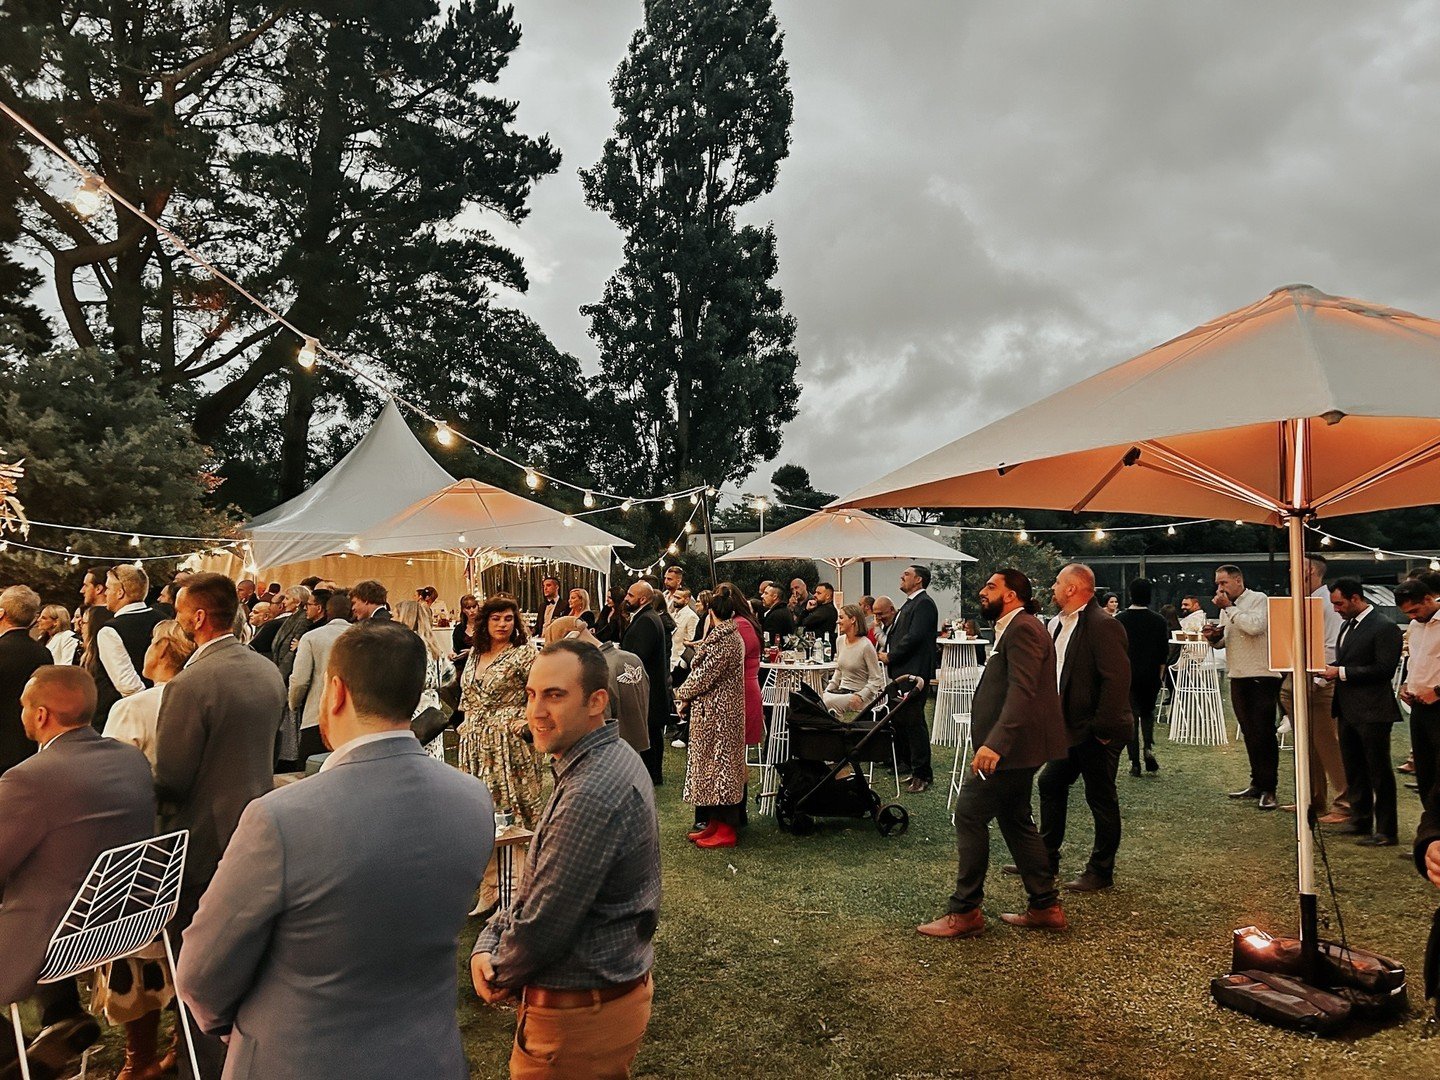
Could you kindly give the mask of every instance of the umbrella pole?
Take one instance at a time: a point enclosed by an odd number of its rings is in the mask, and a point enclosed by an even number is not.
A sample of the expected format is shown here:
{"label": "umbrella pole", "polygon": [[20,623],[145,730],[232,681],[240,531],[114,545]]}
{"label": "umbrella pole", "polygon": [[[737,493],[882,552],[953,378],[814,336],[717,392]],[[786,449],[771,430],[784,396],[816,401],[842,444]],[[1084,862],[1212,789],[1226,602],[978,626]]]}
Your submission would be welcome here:
{"label": "umbrella pole", "polygon": [[704,524],[707,556],[712,590],[717,585],[716,577],[713,535],[708,494],[705,489],[701,489],[700,493],[702,513]]}
{"label": "umbrella pole", "polygon": [[1292,712],[1294,735],[1296,817],[1302,965],[1306,976],[1313,979],[1319,970],[1317,900],[1314,883],[1314,851],[1311,833],[1310,718],[1308,695],[1307,645],[1304,517],[1300,512],[1287,514],[1291,603]]}

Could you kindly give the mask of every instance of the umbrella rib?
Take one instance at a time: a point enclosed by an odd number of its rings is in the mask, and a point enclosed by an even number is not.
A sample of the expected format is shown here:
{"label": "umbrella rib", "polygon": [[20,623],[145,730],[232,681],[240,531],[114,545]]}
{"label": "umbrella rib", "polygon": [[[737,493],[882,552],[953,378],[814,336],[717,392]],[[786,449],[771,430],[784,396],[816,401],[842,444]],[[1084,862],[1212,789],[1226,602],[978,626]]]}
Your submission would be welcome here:
{"label": "umbrella rib", "polygon": [[1109,468],[1106,472],[1078,502],[1072,507],[1070,512],[1077,513],[1083,511],[1086,507],[1113,478],[1126,466],[1131,454],[1135,452],[1135,447],[1127,448],[1124,455]]}
{"label": "umbrella rib", "polygon": [[1354,495],[1405,470],[1422,465],[1440,456],[1440,437],[1407,452],[1357,478],[1351,480],[1314,500],[1312,506],[1317,509]]}
{"label": "umbrella rib", "polygon": [[1219,473],[1161,443],[1151,440],[1142,445],[1155,452],[1177,470],[1179,476],[1201,483],[1207,487],[1255,506],[1276,513],[1284,513],[1285,508],[1272,498],[1232,478]]}

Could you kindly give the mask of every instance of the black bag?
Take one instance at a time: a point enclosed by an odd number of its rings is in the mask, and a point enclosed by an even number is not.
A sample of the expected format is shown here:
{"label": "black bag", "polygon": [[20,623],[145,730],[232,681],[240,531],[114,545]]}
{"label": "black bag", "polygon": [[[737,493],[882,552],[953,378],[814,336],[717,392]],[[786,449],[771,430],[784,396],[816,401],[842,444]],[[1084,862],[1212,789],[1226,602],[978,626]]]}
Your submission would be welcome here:
{"label": "black bag", "polygon": [[414,717],[411,722],[411,728],[422,746],[427,745],[442,734],[451,722],[451,713],[433,706],[427,708]]}
{"label": "black bag", "polygon": [[1211,981],[1212,996],[1218,1004],[1280,1027],[1312,1034],[1330,1034],[1341,1028],[1350,1018],[1352,1005],[1339,995],[1312,987],[1288,976],[1251,970],[1217,977]]}
{"label": "black bag", "polygon": [[[1316,981],[1352,1003],[1357,1014],[1378,1017],[1404,1012],[1408,1005],[1406,994],[1406,974],[1402,965],[1392,959],[1358,947],[1347,947],[1335,942],[1320,940],[1317,945],[1319,964]],[[1252,926],[1235,933],[1232,950],[1232,972],[1262,971],[1299,979],[1306,977],[1300,939],[1292,937],[1272,938]]]}
{"label": "black bag", "polygon": [[450,673],[437,689],[438,698],[442,707],[452,714],[458,712],[460,706],[461,694],[460,675],[452,669]]}

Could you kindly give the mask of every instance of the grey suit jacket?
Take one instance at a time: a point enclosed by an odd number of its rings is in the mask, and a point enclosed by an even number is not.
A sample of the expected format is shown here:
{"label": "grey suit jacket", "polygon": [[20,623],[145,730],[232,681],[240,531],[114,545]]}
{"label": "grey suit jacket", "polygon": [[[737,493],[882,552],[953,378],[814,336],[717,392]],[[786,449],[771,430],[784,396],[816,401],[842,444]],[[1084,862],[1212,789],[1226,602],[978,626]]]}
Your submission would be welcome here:
{"label": "grey suit jacket", "polygon": [[494,824],[492,799],[484,783],[427,755],[414,738],[394,738],[355,746],[336,766],[251,802],[185,937],[176,982],[203,1030],[231,1034],[224,1080],[393,1080],[400,1077],[455,1080],[469,1077],[456,1019],[456,941],[493,849]]}
{"label": "grey suit jacket", "polygon": [[1054,644],[1042,623],[1034,616],[1020,610],[1002,633],[986,664],[972,700],[972,746],[988,746],[1000,755],[999,769],[1034,768],[1067,755],[1069,746],[1058,693]]}
{"label": "grey suit jacket", "polygon": [[289,679],[288,696],[290,710],[302,716],[301,727],[314,727],[318,722],[318,711],[330,652],[337,638],[351,628],[352,624],[342,619],[334,619],[324,625],[308,631],[300,638],[293,669]]}
{"label": "grey suit jacket", "polygon": [[209,881],[247,804],[272,789],[275,738],[285,711],[285,691],[275,664],[231,638],[207,646],[166,687],[157,719],[155,783],[165,827],[191,830],[184,880],[186,891],[192,895]]}
{"label": "grey suit jacket", "polygon": [[152,837],[155,825],[155,801],[149,763],[136,747],[99,735],[89,724],[57,736],[44,750],[10,769],[0,780],[0,994],[5,1003],[24,1000],[32,994],[50,938],[100,852]]}

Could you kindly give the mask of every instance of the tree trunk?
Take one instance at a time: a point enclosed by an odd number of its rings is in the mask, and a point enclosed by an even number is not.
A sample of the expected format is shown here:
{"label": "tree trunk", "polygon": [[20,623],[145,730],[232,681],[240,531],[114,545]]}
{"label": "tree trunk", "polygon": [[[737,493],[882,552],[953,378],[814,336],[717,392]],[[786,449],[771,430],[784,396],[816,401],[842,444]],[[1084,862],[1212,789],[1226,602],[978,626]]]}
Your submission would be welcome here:
{"label": "tree trunk", "polygon": [[308,373],[292,370],[289,375],[289,388],[285,415],[282,422],[282,438],[280,480],[280,498],[282,502],[299,494],[305,489],[309,452],[309,440],[310,424],[314,414],[315,378]]}

